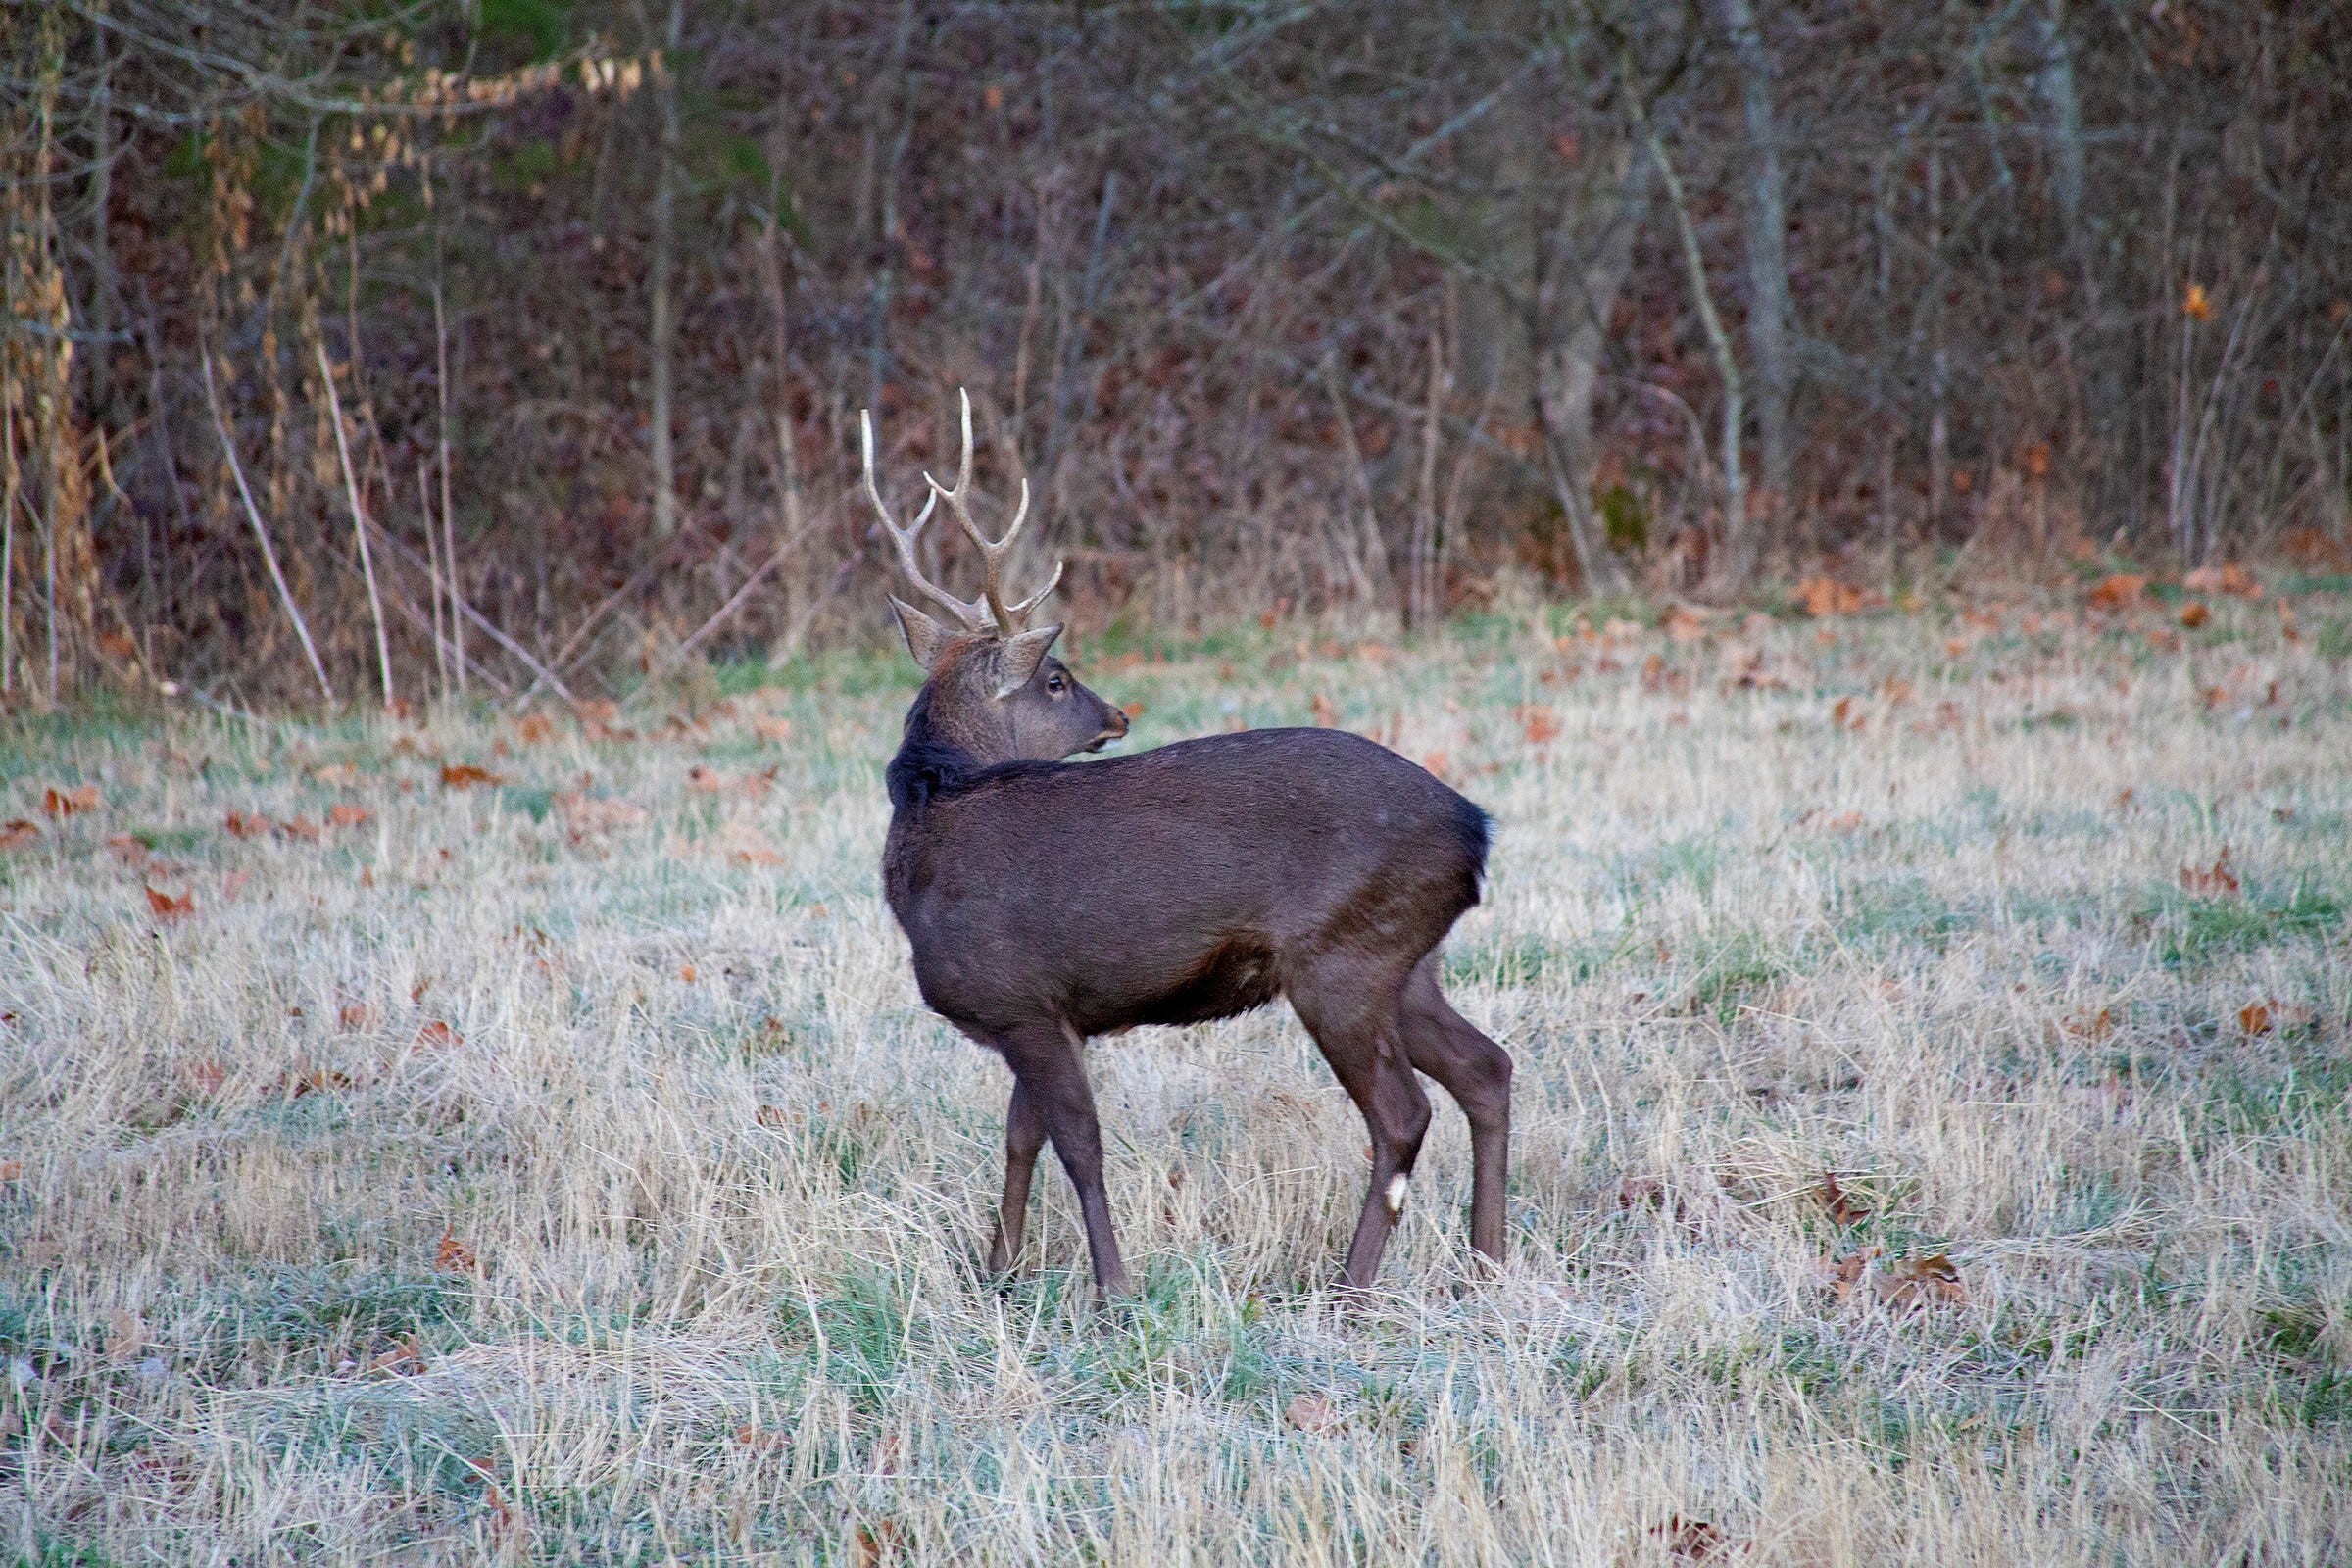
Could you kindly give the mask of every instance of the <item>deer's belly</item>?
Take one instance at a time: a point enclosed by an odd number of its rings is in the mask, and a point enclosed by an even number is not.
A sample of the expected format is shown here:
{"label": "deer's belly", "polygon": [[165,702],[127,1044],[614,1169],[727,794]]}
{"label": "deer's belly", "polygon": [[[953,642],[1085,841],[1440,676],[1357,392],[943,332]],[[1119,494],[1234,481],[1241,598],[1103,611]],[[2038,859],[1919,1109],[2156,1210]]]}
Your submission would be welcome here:
{"label": "deer's belly", "polygon": [[1134,933],[1124,942],[1111,933],[1087,952],[1058,945],[1024,950],[980,930],[966,930],[919,945],[915,974],[924,999],[937,1012],[985,1036],[1050,1018],[1088,1036],[1109,1034],[1144,1024],[1183,1025],[1226,1017],[1266,1004],[1281,993],[1274,951],[1255,937],[1228,937],[1205,951],[1155,951],[1150,933]]}
{"label": "deer's belly", "polygon": [[1142,1024],[1184,1025],[1227,1017],[1264,1005],[1281,994],[1273,952],[1263,944],[1246,939],[1229,939],[1185,969],[1147,976],[1141,985],[1081,984],[1072,999],[1069,1021],[1084,1035],[1105,1034]]}

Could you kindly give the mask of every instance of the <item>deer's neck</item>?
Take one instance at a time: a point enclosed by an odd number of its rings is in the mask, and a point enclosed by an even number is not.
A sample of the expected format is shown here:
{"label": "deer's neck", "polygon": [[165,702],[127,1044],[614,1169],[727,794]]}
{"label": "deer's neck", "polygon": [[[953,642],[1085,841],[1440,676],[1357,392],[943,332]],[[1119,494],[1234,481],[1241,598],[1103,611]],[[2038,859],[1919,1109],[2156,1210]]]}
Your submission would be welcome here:
{"label": "deer's neck", "polygon": [[934,710],[932,689],[928,684],[918,694],[906,717],[902,744],[886,770],[886,788],[895,812],[916,811],[935,799],[966,787],[992,764],[967,739],[957,736]]}

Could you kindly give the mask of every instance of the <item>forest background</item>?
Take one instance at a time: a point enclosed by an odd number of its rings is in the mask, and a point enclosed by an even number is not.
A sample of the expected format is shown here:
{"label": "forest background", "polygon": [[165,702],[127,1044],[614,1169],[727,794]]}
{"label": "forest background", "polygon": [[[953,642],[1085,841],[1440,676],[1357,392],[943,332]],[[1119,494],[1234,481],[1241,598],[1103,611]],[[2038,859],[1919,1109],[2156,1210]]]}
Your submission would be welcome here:
{"label": "forest background", "polygon": [[858,490],[858,411],[873,409],[894,503],[954,461],[954,390],[971,389],[988,523],[1027,485],[1031,563],[1067,558],[1068,616],[1080,630],[1318,613],[1415,626],[1521,588],[1727,601],[1791,583],[1834,610],[1939,573],[2176,571],[2267,556],[2341,572],[2352,541],[2352,10],[2320,3],[1683,4],[1478,0],[1463,5],[725,3],[714,0],[307,0],[294,4],[62,0],[0,10],[7,330],[0,368],[0,687],[18,704],[126,684],[267,701],[537,692],[584,699],[698,657],[769,658],[874,635],[889,555]]}

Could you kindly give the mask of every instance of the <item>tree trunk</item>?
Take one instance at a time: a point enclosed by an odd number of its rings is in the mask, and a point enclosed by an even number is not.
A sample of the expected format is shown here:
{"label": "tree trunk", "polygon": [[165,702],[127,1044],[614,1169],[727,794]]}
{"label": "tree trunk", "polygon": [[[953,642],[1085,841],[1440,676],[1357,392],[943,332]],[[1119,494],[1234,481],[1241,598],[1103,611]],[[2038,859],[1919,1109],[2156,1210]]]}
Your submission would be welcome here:
{"label": "tree trunk", "polygon": [[1536,401],[1548,472],[1587,591],[1623,592],[1628,579],[1591,507],[1593,409],[1610,316],[1630,271],[1634,244],[1650,196],[1652,171],[1623,142],[1595,159],[1596,172],[1577,198],[1567,203],[1547,233],[1537,296],[1542,349],[1536,360]]}
{"label": "tree trunk", "polygon": [[[1535,325],[1530,313],[1539,263],[1542,161],[1549,156],[1537,82],[1531,78],[1506,91],[1462,137],[1461,173],[1467,187],[1467,249],[1481,271],[1464,279],[1458,295],[1458,346],[1461,391],[1476,401],[1490,400],[1515,425],[1532,416],[1535,392]],[[1493,0],[1482,8],[1488,27],[1503,36],[1514,36],[1523,24],[1510,0]]]}
{"label": "tree trunk", "polygon": [[1688,284],[1719,373],[1723,395],[1720,459],[1724,487],[1723,548],[1716,554],[1715,589],[1733,593],[1746,584],[1758,552],[1748,521],[1742,449],[1744,391],[1740,367],[1715,303],[1700,245],[1684,189],[1655,127],[1644,119],[1642,126],[1648,158],[1663,183],[1677,229]]}
{"label": "tree trunk", "polygon": [[660,70],[655,74],[657,110],[660,120],[657,183],[652,214],[651,297],[651,454],[654,472],[653,530],[658,541],[674,535],[677,519],[672,416],[675,334],[675,312],[672,291],[675,204],[681,134],[675,76],[683,29],[684,0],[671,0],[666,28],[666,46]]}
{"label": "tree trunk", "polygon": [[1927,248],[1929,259],[1929,396],[1928,464],[1926,519],[1931,535],[1940,521],[1948,473],[1949,423],[1948,419],[1949,357],[1944,335],[1942,301],[1945,289],[1942,260],[1942,164],[1940,148],[1931,148],[1927,171]]}
{"label": "tree trunk", "polygon": [[1789,429],[1792,371],[1788,340],[1793,313],[1786,250],[1787,217],[1786,177],[1780,155],[1778,121],[1773,101],[1774,64],[1748,0],[1713,0],[1718,22],[1731,46],[1740,76],[1749,167],[1743,213],[1745,262],[1748,287],[1746,333],[1749,345],[1763,484],[1769,509],[1786,505],[1792,459]]}
{"label": "tree trunk", "polygon": [[867,298],[867,406],[879,414],[889,356],[888,344],[891,304],[895,283],[892,248],[897,238],[896,181],[908,143],[911,116],[905,89],[907,57],[915,22],[914,0],[902,0],[881,80],[866,101],[858,182],[854,199],[852,230],[858,242],[868,245],[872,268]]}

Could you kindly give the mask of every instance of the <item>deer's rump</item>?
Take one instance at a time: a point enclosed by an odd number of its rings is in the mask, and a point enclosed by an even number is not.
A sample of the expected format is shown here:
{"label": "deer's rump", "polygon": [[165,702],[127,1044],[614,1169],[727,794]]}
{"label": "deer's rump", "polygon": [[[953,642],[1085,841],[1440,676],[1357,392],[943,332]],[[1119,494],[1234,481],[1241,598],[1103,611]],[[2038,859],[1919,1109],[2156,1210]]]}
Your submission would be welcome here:
{"label": "deer's rump", "polygon": [[926,1001],[947,1017],[983,1033],[1052,1016],[1090,1036],[1140,1023],[1189,1023],[1228,1015],[1269,1003],[1303,968],[1354,954],[1410,968],[1477,900],[1489,834],[1485,812],[1413,763],[1359,736],[1320,729],[1247,731],[1082,764],[1019,764],[990,771],[927,803],[919,829],[895,824],[884,869],[890,906],[916,941],[917,978]]}

